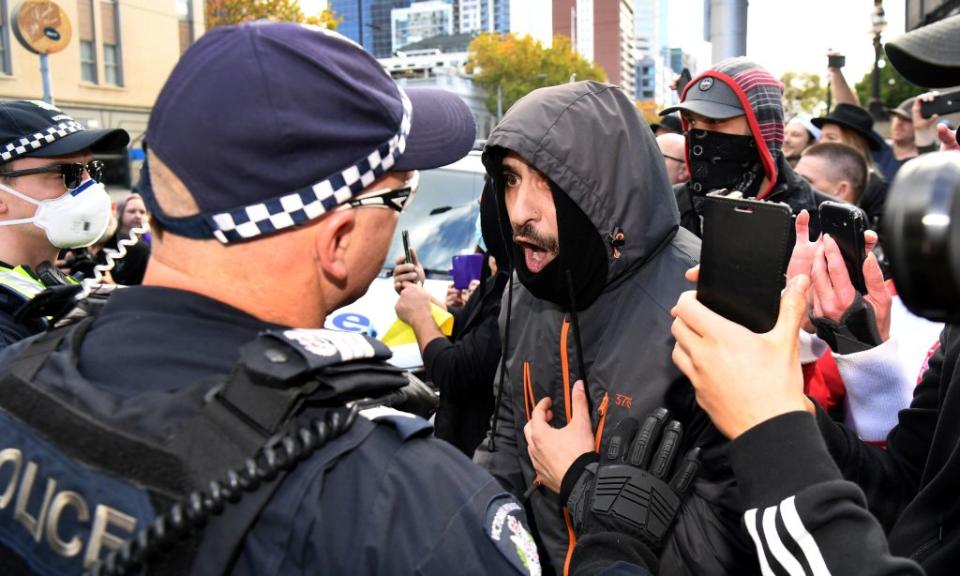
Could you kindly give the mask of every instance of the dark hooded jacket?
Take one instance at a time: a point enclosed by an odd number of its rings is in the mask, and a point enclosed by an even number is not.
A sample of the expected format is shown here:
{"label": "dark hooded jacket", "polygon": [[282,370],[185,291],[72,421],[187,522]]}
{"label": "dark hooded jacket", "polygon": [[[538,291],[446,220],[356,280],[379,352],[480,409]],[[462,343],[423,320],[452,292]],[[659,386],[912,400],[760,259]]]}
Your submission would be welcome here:
{"label": "dark hooded jacket", "polygon": [[[811,214],[810,233],[812,239],[820,235],[818,204],[830,198],[813,190],[810,185],[792,170],[782,154],[783,128],[783,112],[781,103],[782,87],[767,71],[746,58],[731,58],[721,62],[689,83],[689,87],[708,77],[726,84],[738,96],[753,137],[757,144],[758,161],[769,184],[757,193],[757,199],[788,204],[795,215],[805,209]],[[683,227],[701,237],[700,204],[704,195],[711,190],[694,190],[694,185],[689,182],[674,187]],[[689,169],[689,144],[688,140],[686,156]],[[685,131],[688,124],[684,121]]]}
{"label": "dark hooded jacket", "polygon": [[[693,288],[683,275],[699,258],[699,240],[679,226],[679,214],[654,137],[630,101],[617,87],[594,82],[580,82],[534,91],[513,106],[489,138],[483,160],[497,187],[503,232],[510,230],[501,190],[501,162],[506,151],[513,151],[550,179],[558,212],[560,250],[555,262],[571,275],[575,306],[553,294],[537,297],[544,288],[515,275],[502,306],[501,322],[504,362],[494,431],[478,449],[474,458],[515,494],[522,495],[533,485],[535,476],[522,430],[535,403],[547,396],[553,400],[554,427],[566,426],[572,412],[571,393],[574,381],[585,376],[597,443],[627,415],[640,419],[665,404],[685,426],[687,444],[703,446],[704,472],[686,503],[661,560],[660,574],[707,574],[748,573],[756,570],[751,547],[739,524],[740,511],[724,453],[726,443],[696,404],[691,386],[672,362],[671,308],[683,291]],[[535,489],[527,504],[546,554],[540,557],[563,574],[568,551],[572,549],[568,518],[558,497],[544,489]],[[570,242],[570,228],[578,217],[589,223],[589,229]],[[517,250],[511,253],[514,270],[526,267]],[[582,343],[583,370],[578,359],[577,339]],[[597,290],[595,279],[585,276],[602,272]],[[573,330],[577,319],[581,334]]]}

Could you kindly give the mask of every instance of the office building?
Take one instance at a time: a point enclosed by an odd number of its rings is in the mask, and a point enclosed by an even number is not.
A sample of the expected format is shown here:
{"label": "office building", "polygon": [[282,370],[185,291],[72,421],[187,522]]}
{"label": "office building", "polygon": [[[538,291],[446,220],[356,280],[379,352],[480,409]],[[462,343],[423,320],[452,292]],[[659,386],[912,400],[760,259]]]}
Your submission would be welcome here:
{"label": "office building", "polygon": [[621,86],[631,98],[636,95],[636,63],[637,57],[634,38],[634,0],[553,0],[552,11],[553,33],[571,37],[573,46],[583,57],[596,63],[604,70],[610,82]]}
{"label": "office building", "polygon": [[408,7],[412,4],[411,0],[330,0],[329,5],[337,17],[342,19],[337,31],[361,45],[369,52],[378,58],[389,57],[393,51],[393,39],[391,23],[391,14],[394,9]]}
{"label": "office building", "polygon": [[531,0],[516,0],[512,3],[508,0],[454,0],[454,5],[456,28],[459,33],[478,33],[487,32],[506,33],[511,31],[511,11],[512,5],[520,5]]}
{"label": "office building", "polygon": [[454,29],[453,24],[453,8],[451,4],[442,0],[429,0],[416,2],[405,8],[396,8],[391,11],[391,17],[392,53],[410,44],[441,35],[451,35]]}
{"label": "office building", "polygon": [[[138,179],[144,134],[151,109],[162,87],[181,54],[204,30],[204,6],[202,0],[179,0],[162,3],[145,0],[61,0],[57,3],[70,23],[73,35],[65,49],[48,56],[54,103],[89,129],[124,127],[131,135],[130,149],[106,158],[107,168],[104,179],[107,186],[128,188]],[[24,48],[13,35],[11,12],[18,4],[11,0],[0,0],[0,97],[7,99],[40,99],[44,96],[38,56]]]}

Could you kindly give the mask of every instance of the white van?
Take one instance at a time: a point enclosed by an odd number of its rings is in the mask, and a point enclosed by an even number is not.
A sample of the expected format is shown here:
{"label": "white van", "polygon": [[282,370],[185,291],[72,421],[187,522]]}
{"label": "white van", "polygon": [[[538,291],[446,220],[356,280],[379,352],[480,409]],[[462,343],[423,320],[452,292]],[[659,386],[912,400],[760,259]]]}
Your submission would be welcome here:
{"label": "white van", "polygon": [[[398,297],[394,289],[392,274],[396,258],[403,253],[401,230],[408,229],[410,242],[426,272],[425,288],[441,301],[445,298],[447,288],[451,280],[452,256],[473,253],[476,245],[475,230],[485,173],[480,158],[480,150],[475,150],[457,162],[440,168],[421,172],[420,186],[416,195],[400,216],[390,249],[381,274],[373,282],[365,295],[352,304],[337,310],[327,317],[325,328],[362,332],[381,338],[397,319],[394,309]],[[393,348],[394,356],[390,363],[405,368],[418,368],[423,364],[416,343]]]}

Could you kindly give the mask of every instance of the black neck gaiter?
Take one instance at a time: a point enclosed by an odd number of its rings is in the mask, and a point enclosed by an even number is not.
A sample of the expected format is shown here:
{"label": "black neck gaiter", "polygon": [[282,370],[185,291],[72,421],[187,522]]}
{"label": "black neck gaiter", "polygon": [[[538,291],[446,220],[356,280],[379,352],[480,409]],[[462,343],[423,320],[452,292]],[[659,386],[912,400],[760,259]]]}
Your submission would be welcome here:
{"label": "black neck gaiter", "polygon": [[550,186],[557,211],[559,254],[541,272],[534,274],[527,269],[522,247],[511,242],[511,248],[520,282],[535,296],[569,309],[570,301],[565,270],[569,269],[573,280],[576,308],[579,312],[590,306],[602,292],[607,280],[607,257],[605,245],[598,231],[580,207],[551,181]]}
{"label": "black neck gaiter", "polygon": [[751,135],[736,135],[704,130],[689,130],[686,135],[691,182],[690,186],[694,196],[702,196],[714,190],[723,189],[742,192],[745,197],[756,197],[759,193],[764,174],[755,138]]}

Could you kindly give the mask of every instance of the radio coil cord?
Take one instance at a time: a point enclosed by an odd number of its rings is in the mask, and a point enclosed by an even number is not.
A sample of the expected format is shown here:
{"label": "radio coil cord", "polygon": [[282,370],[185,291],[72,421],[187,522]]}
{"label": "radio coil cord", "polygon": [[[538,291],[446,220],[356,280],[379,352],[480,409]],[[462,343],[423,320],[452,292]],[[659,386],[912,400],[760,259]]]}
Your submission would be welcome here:
{"label": "radio coil cord", "polygon": [[128,238],[118,239],[116,250],[106,248],[103,250],[106,262],[95,266],[93,270],[94,274],[94,278],[87,278],[82,281],[82,289],[75,298],[79,301],[85,298],[100,285],[104,274],[113,270],[116,264],[116,260],[120,259],[126,256],[127,252],[127,248],[136,245],[141,239],[142,235],[149,230],[145,227],[136,227],[131,229]]}
{"label": "radio coil cord", "polygon": [[351,403],[345,410],[331,411],[321,419],[315,419],[290,434],[283,436],[275,445],[263,447],[255,457],[247,459],[241,469],[228,471],[224,479],[211,481],[206,491],[192,491],[186,501],[175,504],[167,513],[159,516],[148,526],[141,529],[136,536],[124,542],[121,548],[109,554],[105,561],[96,563],[86,575],[91,576],[118,576],[133,573],[153,557],[196,528],[204,525],[210,516],[220,514],[227,503],[239,503],[245,492],[252,493],[275,478],[279,472],[289,470],[331,441],[348,431],[358,416],[359,406]]}

